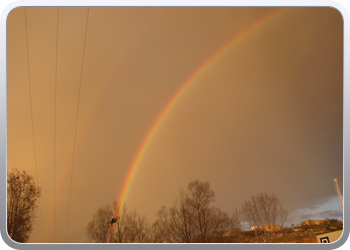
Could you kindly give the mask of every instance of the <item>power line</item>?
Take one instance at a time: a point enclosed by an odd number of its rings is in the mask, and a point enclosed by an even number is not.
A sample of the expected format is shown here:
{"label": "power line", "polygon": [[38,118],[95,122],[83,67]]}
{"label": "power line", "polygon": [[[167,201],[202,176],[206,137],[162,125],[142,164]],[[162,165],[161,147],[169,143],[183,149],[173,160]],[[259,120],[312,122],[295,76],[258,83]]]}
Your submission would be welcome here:
{"label": "power line", "polygon": [[79,109],[80,99],[81,87],[83,71],[84,58],[85,54],[85,49],[87,33],[88,24],[89,10],[89,6],[87,12],[86,25],[85,34],[83,48],[83,53],[82,58],[80,80],[79,89],[78,100],[76,116],[76,120],[75,133],[73,147],[72,163],[71,174],[70,189],[69,193],[68,210],[67,220],[66,235],[66,243],[67,241],[67,237],[69,221],[70,208],[71,198],[71,194],[73,175],[73,171],[75,155],[75,149],[76,139],[77,129],[78,119]]}
{"label": "power line", "polygon": [[[37,188],[39,188],[39,183],[37,171],[37,163],[35,145],[35,136],[34,132],[33,113],[32,102],[31,83],[30,75],[29,56],[28,36],[27,19],[26,6],[24,9],[25,20],[26,36],[27,56],[28,73],[29,91],[30,103],[31,117],[32,133],[33,141],[34,159],[36,175],[37,183]],[[41,223],[43,238],[43,243],[45,240],[44,236],[43,223],[42,217],[41,200],[39,196],[39,209],[40,213]]]}

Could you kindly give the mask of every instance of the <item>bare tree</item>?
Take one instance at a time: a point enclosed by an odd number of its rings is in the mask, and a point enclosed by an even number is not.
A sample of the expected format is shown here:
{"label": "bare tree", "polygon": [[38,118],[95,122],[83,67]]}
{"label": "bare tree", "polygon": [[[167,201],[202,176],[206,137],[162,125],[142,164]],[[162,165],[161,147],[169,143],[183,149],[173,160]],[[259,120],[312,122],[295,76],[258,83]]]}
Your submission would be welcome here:
{"label": "bare tree", "polygon": [[158,220],[157,220],[152,224],[150,234],[150,243],[165,243],[167,242],[165,238]]}
{"label": "bare tree", "polygon": [[226,243],[224,242],[231,243],[236,243],[240,242],[241,235],[242,229],[241,218],[240,211],[236,209],[235,209],[230,218],[226,219],[229,224],[228,228],[230,229],[222,232],[221,237],[215,240],[215,242],[221,242]]}
{"label": "bare tree", "polygon": [[157,219],[154,225],[162,234],[161,239],[166,242],[174,243],[209,242],[213,242],[223,237],[224,234],[232,228],[228,214],[211,205],[215,200],[215,193],[211,188],[209,182],[200,182],[197,180],[188,184],[187,190],[180,189],[180,197],[175,202],[173,206],[169,208],[163,207],[156,213]]}
{"label": "bare tree", "polygon": [[282,206],[280,203],[279,212],[279,222],[282,228],[284,227],[284,223],[285,223],[288,217],[288,212],[282,208]]}
{"label": "bare tree", "polygon": [[137,214],[136,210],[131,213],[126,213],[125,218],[124,228],[123,229],[125,237],[125,242],[128,243],[135,243],[150,242],[150,231],[151,229],[149,224],[145,216],[141,216]]}
{"label": "bare tree", "polygon": [[17,242],[24,243],[28,241],[31,231],[32,233],[34,220],[36,217],[37,203],[36,205],[37,200],[41,195],[41,188],[36,186],[33,177],[28,174],[24,171],[20,172],[20,171],[16,169],[12,169],[11,173],[8,173],[7,180],[7,228],[10,238]]}
{"label": "bare tree", "polygon": [[206,229],[198,240],[198,242],[202,242],[213,243],[217,242],[218,243],[230,242],[231,240],[231,236],[230,238],[228,234],[226,234],[233,230],[232,223],[232,219],[227,213],[216,207],[211,207],[208,211],[208,219],[206,223],[204,224],[206,228]]}
{"label": "bare tree", "polygon": [[174,206],[168,209],[164,206],[160,209],[156,215],[157,216],[157,220],[155,224],[161,236],[157,235],[165,242],[170,243],[190,243],[192,239],[194,232],[194,226],[192,220],[193,219],[188,212],[189,211],[184,208],[183,204],[178,205],[177,201]]}
{"label": "bare tree", "polygon": [[[126,204],[121,208],[118,202],[114,201],[113,208],[109,205],[99,208],[97,212],[93,215],[93,219],[89,223],[86,228],[87,237],[89,242],[93,242],[102,243],[112,242],[112,232],[113,234],[113,242],[118,243],[138,243],[147,242],[151,241],[150,235],[151,231],[151,228],[145,216],[142,217],[135,212],[129,213]],[[116,218],[116,223],[110,224],[112,218]]]}
{"label": "bare tree", "polygon": [[[86,230],[87,238],[89,242],[103,243],[107,243],[112,242],[112,232],[113,234],[113,242],[124,243],[126,242],[124,231],[125,224],[126,206],[122,207],[123,213],[119,213],[121,208],[118,202],[114,201],[113,206],[107,205],[98,209],[96,213],[94,213],[93,218],[87,225]],[[111,224],[112,217],[116,219],[116,223]]]}
{"label": "bare tree", "polygon": [[183,194],[185,201],[188,206],[190,212],[194,219],[194,224],[197,232],[196,233],[195,242],[205,242],[209,239],[207,239],[211,233],[210,230],[212,228],[208,227],[210,222],[213,223],[214,208],[210,208],[209,204],[215,201],[215,195],[214,191],[210,187],[209,181],[202,183],[197,180],[188,184],[188,192]]}
{"label": "bare tree", "polygon": [[111,220],[113,216],[113,212],[111,206],[109,205],[105,205],[107,206],[100,207],[97,211],[97,212],[93,214],[93,218],[88,224],[86,228],[86,230],[87,238],[89,242],[102,243],[107,243],[111,241],[111,224],[108,224]]}
{"label": "bare tree", "polygon": [[234,231],[238,232],[242,231],[241,216],[240,211],[237,209],[235,209],[233,213],[232,211],[231,221],[232,225],[230,226],[232,227]]}
{"label": "bare tree", "polygon": [[[243,218],[251,227],[256,227],[255,231],[256,239],[260,242],[276,242],[276,236],[275,232],[279,230],[283,225],[287,218],[287,213],[282,207],[280,199],[274,194],[261,193],[251,196],[251,200],[246,200],[242,205],[241,210],[241,214]],[[280,225],[276,225],[279,221]]]}

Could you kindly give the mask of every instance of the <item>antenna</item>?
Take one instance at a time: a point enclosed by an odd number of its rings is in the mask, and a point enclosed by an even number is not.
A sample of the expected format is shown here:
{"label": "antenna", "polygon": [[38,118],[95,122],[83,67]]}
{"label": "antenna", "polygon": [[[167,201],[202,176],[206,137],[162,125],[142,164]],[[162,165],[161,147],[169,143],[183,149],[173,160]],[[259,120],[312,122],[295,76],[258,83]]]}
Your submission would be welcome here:
{"label": "antenna", "polygon": [[338,182],[336,178],[334,178],[335,188],[337,192],[340,202],[342,210],[343,212],[343,202],[342,198],[338,184]]}

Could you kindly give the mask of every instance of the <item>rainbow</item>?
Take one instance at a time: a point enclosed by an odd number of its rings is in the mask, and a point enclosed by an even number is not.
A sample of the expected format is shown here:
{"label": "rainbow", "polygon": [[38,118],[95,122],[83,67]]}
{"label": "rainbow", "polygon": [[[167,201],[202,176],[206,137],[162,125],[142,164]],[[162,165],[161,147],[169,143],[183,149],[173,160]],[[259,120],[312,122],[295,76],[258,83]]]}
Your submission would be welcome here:
{"label": "rainbow", "polygon": [[158,130],[163,123],[166,118],[183,95],[204,72],[216,61],[226,52],[234,45],[240,41],[249,34],[258,29],[261,25],[275,17],[289,8],[285,7],[280,7],[282,8],[277,8],[262,18],[253,23],[245,29],[240,32],[233,37],[226,43],[215,52],[194,71],[188,78],[180,87],[172,97],[161,111],[157,117],[148,131],[137,151],[135,156],[131,163],[124,182],[118,199],[120,206],[119,215],[121,216],[123,212],[123,208],[125,204],[127,198],[134,178],[136,173],[149,146]]}

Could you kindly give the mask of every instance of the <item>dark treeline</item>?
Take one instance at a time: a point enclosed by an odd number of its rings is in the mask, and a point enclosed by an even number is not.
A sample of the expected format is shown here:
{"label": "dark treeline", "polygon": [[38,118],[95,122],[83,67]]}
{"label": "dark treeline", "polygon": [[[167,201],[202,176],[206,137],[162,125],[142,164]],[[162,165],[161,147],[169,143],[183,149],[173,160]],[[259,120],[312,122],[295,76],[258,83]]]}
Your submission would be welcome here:
{"label": "dark treeline", "polygon": [[[122,212],[120,205],[116,201],[112,206],[108,205],[99,208],[86,228],[87,242],[106,243],[113,242],[116,243],[236,243],[241,241],[242,226],[256,227],[255,236],[257,242],[276,242],[275,228],[282,228],[287,218],[287,213],[282,207],[280,200],[275,194],[259,193],[251,197],[243,203],[240,209],[236,209],[230,214],[213,205],[215,201],[215,193],[211,188],[209,182],[201,182],[197,180],[189,183],[186,189],[180,189],[180,194],[171,207],[162,206],[156,214],[156,221],[152,224],[148,222],[145,216],[138,215],[136,211],[129,211],[127,207],[123,205]],[[111,223],[113,217],[116,219],[116,223]]]}

